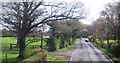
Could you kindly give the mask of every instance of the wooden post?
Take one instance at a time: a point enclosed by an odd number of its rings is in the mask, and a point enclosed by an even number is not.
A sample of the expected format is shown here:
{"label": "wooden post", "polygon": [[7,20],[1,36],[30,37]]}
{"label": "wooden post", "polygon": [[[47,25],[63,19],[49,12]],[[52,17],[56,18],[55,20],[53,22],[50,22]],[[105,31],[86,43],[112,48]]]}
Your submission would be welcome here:
{"label": "wooden post", "polygon": [[43,49],[43,35],[41,30],[41,44],[40,48]]}
{"label": "wooden post", "polygon": [[10,44],[10,50],[12,50],[12,44]]}
{"label": "wooden post", "polygon": [[8,63],[7,53],[6,56],[6,63]]}

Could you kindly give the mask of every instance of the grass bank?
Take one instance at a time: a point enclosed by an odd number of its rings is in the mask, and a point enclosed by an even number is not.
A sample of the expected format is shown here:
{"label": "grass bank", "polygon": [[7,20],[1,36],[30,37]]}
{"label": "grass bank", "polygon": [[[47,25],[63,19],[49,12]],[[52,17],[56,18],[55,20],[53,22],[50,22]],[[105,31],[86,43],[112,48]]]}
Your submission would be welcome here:
{"label": "grass bank", "polygon": [[74,44],[72,45],[71,45],[67,47],[60,49],[54,52],[63,52],[74,49],[76,48],[76,45]]}
{"label": "grass bank", "polygon": [[[120,58],[116,57],[111,53],[109,52],[110,51],[105,48],[100,47],[98,44],[93,43],[94,45],[95,46],[107,55],[116,63],[120,63]],[[113,50],[113,52],[114,52],[114,51]]]}
{"label": "grass bank", "polygon": [[9,63],[14,63],[12,62],[16,63],[18,60],[15,58],[19,55],[18,54],[17,52],[4,52],[0,53],[1,55],[2,53],[2,59],[1,57],[2,62],[6,62],[7,61]]}
{"label": "grass bank", "polygon": [[63,59],[57,56],[52,55],[48,54],[47,57],[47,61],[65,61]]}

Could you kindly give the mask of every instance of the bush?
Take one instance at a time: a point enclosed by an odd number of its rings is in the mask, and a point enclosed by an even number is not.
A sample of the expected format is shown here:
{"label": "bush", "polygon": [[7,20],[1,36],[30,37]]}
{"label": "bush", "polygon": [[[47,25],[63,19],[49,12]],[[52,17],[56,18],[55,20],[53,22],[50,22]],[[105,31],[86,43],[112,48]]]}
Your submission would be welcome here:
{"label": "bush", "polygon": [[24,53],[25,58],[27,58],[31,56],[36,52],[32,50],[31,49],[30,47],[26,47]]}
{"label": "bush", "polygon": [[47,39],[46,40],[48,48],[48,51],[52,51],[50,52],[56,51],[57,47],[56,48],[55,38],[53,37],[51,37]]}
{"label": "bush", "polygon": [[112,46],[110,52],[113,53],[114,56],[119,57],[120,57],[120,44],[116,43],[112,44]]}
{"label": "bush", "polygon": [[45,50],[40,49],[36,51],[38,52],[36,53],[32,56],[23,60],[24,61],[18,62],[21,63],[25,63],[27,61],[29,63],[29,62],[32,63],[42,63],[42,61],[46,61],[47,59],[47,51]]}

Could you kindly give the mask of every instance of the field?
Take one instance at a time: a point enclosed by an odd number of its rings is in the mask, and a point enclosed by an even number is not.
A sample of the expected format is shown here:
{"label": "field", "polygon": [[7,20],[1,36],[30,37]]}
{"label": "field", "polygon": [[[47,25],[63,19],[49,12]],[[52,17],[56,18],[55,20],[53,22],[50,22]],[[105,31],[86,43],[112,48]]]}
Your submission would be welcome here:
{"label": "field", "polygon": [[[0,43],[2,46],[1,48],[0,46],[0,50],[3,50],[5,52],[0,52],[0,60],[6,61],[6,59],[9,61],[17,61],[16,57],[18,56],[18,52],[13,52],[19,49],[15,47],[12,48],[12,52],[8,52],[10,51],[10,44],[16,44],[17,42],[17,38],[15,37],[3,37],[1,38],[0,39],[2,39],[2,42]],[[33,48],[39,48],[40,46],[40,41],[36,42],[34,42],[29,44],[28,47]],[[44,41],[43,46],[44,47],[46,47],[46,43]],[[7,55],[7,59],[6,57]]]}
{"label": "field", "polygon": [[[1,45],[2,45],[2,48],[0,48],[1,50],[3,50],[4,52],[0,52],[0,55],[1,57],[0,57],[0,60],[6,61],[6,59],[9,61],[14,61],[15,62],[19,61],[16,58],[18,56],[18,51],[15,51],[18,50],[18,48],[13,48],[12,50],[10,50],[10,44],[16,44],[17,43],[17,38],[16,37],[2,37],[1,39],[2,39]],[[55,61],[56,60],[56,61],[64,61],[58,57],[51,55],[48,54],[47,59],[48,59],[48,61]],[[75,48],[75,44],[72,45],[62,49],[59,49],[56,52],[63,52],[64,51],[70,50],[72,49]],[[28,47],[32,48],[36,46],[36,48],[39,48],[40,47],[40,41],[36,42],[30,44],[30,43]],[[43,46],[45,48],[46,47],[46,42],[44,41]],[[56,41],[59,42],[59,40]],[[78,39],[77,40],[78,40]],[[58,44],[58,43],[57,44]],[[27,49],[28,50],[28,49]],[[12,52],[11,51],[12,51]],[[7,57],[7,58],[6,58]]]}
{"label": "field", "polygon": [[13,62],[17,61],[16,57],[18,56],[18,53],[14,52],[3,52],[2,55],[2,61],[7,61],[5,60],[11,61],[15,61]]}
{"label": "field", "polygon": [[[1,40],[2,38],[1,46],[2,44],[2,48],[0,48],[0,50],[10,50],[10,44],[16,44],[17,42],[17,38],[15,37],[2,37]],[[28,46],[32,48],[36,48],[40,46],[40,41],[36,42],[34,42],[29,44]],[[43,44],[43,47],[47,46],[46,45],[45,41]],[[14,48],[14,46],[12,50],[18,50],[18,48]]]}

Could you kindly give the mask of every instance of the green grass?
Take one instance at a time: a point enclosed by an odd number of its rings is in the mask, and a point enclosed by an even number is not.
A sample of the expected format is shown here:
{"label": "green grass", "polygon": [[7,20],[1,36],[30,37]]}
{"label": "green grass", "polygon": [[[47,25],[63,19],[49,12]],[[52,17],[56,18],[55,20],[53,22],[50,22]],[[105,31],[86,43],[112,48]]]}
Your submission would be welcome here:
{"label": "green grass", "polygon": [[13,44],[16,44],[17,42],[17,38],[13,37],[2,37],[2,41],[1,44],[11,44],[9,43]]}
{"label": "green grass", "polygon": [[99,49],[109,56],[113,61],[118,61],[120,63],[120,58],[115,57],[113,54],[109,53],[109,51],[105,50],[107,49],[101,48],[99,46]]}
{"label": "green grass", "polygon": [[93,42],[94,45],[107,55],[114,61],[116,61],[120,63],[120,58],[116,57],[107,50],[108,49],[102,48],[98,45],[94,43]]}
{"label": "green grass", "polygon": [[6,59],[6,53],[7,55],[7,59],[15,59],[18,55],[18,53],[16,52],[5,52],[7,53],[3,52],[2,53],[2,58],[3,60]]}
{"label": "green grass", "polygon": [[[47,56],[47,60],[48,62],[46,63],[69,63],[62,58],[57,56],[56,56],[48,54]],[[75,43],[74,45],[71,45],[67,47],[60,49],[54,52],[64,52],[75,48],[76,47]]]}
{"label": "green grass", "polygon": [[[2,37],[2,41],[1,44],[16,44],[17,42],[17,38],[15,37]],[[28,44],[31,45],[40,45],[40,41],[36,42],[35,42]],[[45,43],[42,44],[45,45]]]}
{"label": "green grass", "polygon": [[[115,43],[117,41],[113,40],[109,40],[109,43]],[[104,40],[104,43],[107,44],[107,40]]]}
{"label": "green grass", "polygon": [[[47,61],[54,61],[52,62],[47,62],[50,63],[68,63],[61,58],[60,57],[48,54],[47,57]],[[71,45],[67,47],[60,49],[54,52],[63,52],[77,48],[76,47],[76,45],[74,44],[72,45]],[[74,41],[77,42],[79,40],[77,39]],[[59,62],[56,62],[57,61]]]}
{"label": "green grass", "polygon": [[0,52],[0,60],[2,60],[2,52]]}
{"label": "green grass", "polygon": [[76,48],[76,44],[75,43],[78,42],[79,38],[77,40],[76,38],[74,43],[74,44],[71,45],[67,47],[57,50],[56,52],[63,52],[74,49]]}
{"label": "green grass", "polygon": [[[2,44],[2,49],[5,50],[9,50],[9,44],[16,44],[17,40],[17,38],[15,37],[2,37],[1,40],[2,38],[1,46]],[[14,52],[10,53],[11,52],[8,53],[2,52],[1,54],[0,52],[0,56],[2,56],[2,60],[4,60],[5,62],[6,58],[6,53],[7,55],[8,62],[9,61],[17,61],[16,57],[18,56],[18,53],[12,53]],[[77,46],[74,44],[72,45],[71,45],[65,48],[61,49],[55,52],[61,52],[70,50],[75,48]],[[47,59],[50,60],[54,60],[52,61],[58,60],[56,61],[60,60],[58,61],[63,61],[62,58],[51,55],[48,55]],[[40,40],[39,42],[35,42],[30,44],[31,45],[36,45],[40,46]],[[44,48],[46,46],[46,42],[44,42],[43,44]],[[1,61],[1,57],[0,59]],[[76,42],[77,42],[77,41],[76,40]],[[0,49],[1,49],[1,48],[0,47]]]}
{"label": "green grass", "polygon": [[[0,48],[0,50],[9,50],[10,48],[10,44],[16,44],[17,42],[17,38],[15,37],[2,37],[1,40],[2,38],[1,46],[2,44],[2,48]],[[35,48],[40,46],[40,42],[41,43],[39,40],[38,42],[34,42],[29,44],[31,48],[32,47],[33,47],[34,44]],[[46,42],[44,40],[43,45],[44,48],[46,46]],[[19,50],[16,48],[12,49],[15,50]]]}
{"label": "green grass", "polygon": [[9,53],[2,52],[2,62],[4,63],[6,60],[6,56],[7,54],[7,59],[8,63],[10,63],[10,61],[15,62],[19,61],[16,59],[18,55],[18,53],[14,52],[7,52]]}
{"label": "green grass", "polygon": [[[1,53],[0,54],[1,56],[2,54],[2,58],[0,58],[0,61],[1,59],[4,63],[6,60],[6,53],[7,55],[8,62],[13,61],[13,62],[17,62],[18,60],[16,58],[18,55],[18,53],[14,52],[10,53],[12,52],[7,53],[3,52]],[[61,58],[53,55],[49,55],[48,53],[47,57],[47,61],[65,61]]]}
{"label": "green grass", "polygon": [[47,57],[47,61],[65,61],[61,58],[53,55],[48,54]]}
{"label": "green grass", "polygon": [[75,45],[71,45],[67,47],[57,50],[56,52],[62,52],[67,51],[73,49],[75,49],[76,45],[74,44]]}

